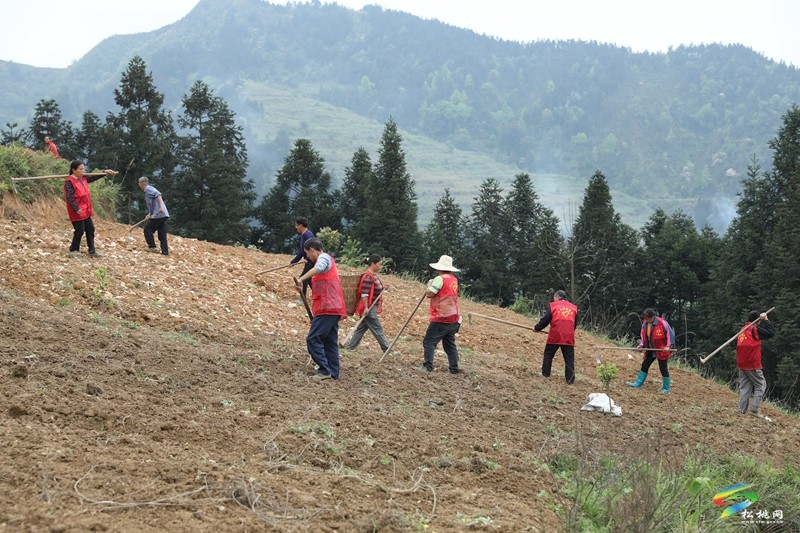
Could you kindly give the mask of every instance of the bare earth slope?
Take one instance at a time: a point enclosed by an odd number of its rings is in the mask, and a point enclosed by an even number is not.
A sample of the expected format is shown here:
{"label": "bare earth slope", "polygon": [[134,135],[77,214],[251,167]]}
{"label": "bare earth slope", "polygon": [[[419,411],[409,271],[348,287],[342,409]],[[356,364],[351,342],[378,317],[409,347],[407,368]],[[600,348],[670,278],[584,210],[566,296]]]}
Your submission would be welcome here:
{"label": "bare earth slope", "polygon": [[[444,354],[438,352],[434,373],[417,373],[428,314],[423,303],[395,346],[401,352],[380,362],[380,351],[369,332],[357,351],[343,352],[341,381],[314,382],[305,347],[308,320],[291,283],[292,268],[256,277],[258,271],[288,263],[288,257],[171,236],[171,257],[148,254],[139,230],[129,240],[125,226],[98,220],[98,246],[103,258],[67,258],[71,228],[56,207],[39,211],[6,206],[0,213],[0,441],[0,527],[23,531],[415,531],[461,531],[468,525],[505,531],[561,531],[564,522],[553,509],[570,505],[559,493],[560,485],[543,465],[565,450],[597,458],[612,451],[630,459],[651,448],[667,460],[680,460],[687,445],[740,451],[781,466],[795,460],[800,450],[796,420],[766,405],[772,423],[737,415],[735,394],[688,371],[673,368],[673,393],[665,398],[652,378],[640,391],[624,386],[639,367],[625,352],[596,352],[622,369],[609,394],[624,411],[621,418],[579,411],[590,392],[603,392],[593,365],[597,340],[580,331],[576,351],[578,378],[574,387],[563,383],[563,362],[556,358],[551,379],[538,377],[545,335],[483,319],[465,320],[458,338],[464,374],[449,375]],[[383,322],[391,341],[423,295],[424,285],[388,275]],[[475,312],[530,326],[532,321],[498,308],[462,300],[462,315]],[[341,335],[348,334],[355,321],[342,322]]]}

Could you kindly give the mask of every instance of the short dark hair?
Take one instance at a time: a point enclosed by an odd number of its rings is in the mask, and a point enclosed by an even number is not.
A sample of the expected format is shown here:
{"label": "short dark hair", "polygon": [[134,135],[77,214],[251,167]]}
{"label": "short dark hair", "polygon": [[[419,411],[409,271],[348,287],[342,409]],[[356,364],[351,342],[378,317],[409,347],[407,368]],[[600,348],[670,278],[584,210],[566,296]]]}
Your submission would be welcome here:
{"label": "short dark hair", "polygon": [[74,161],[73,159],[70,165],[70,173],[71,173],[75,170],[81,165],[83,164],[83,162],[79,160],[75,159]]}
{"label": "short dark hair", "polygon": [[295,223],[307,228],[309,227],[309,222],[307,218],[305,217],[298,217],[295,219]]}
{"label": "short dark hair", "polygon": [[748,319],[747,317],[748,322],[752,322],[759,318],[760,314],[758,310],[752,310],[748,315]]}
{"label": "short dark hair", "polygon": [[653,308],[647,308],[643,311],[643,315],[647,317],[655,317],[658,315],[657,314]]}
{"label": "short dark hair", "polygon": [[380,254],[374,253],[372,254],[371,254],[362,261],[364,264],[371,265],[379,262],[382,261],[382,257]]}
{"label": "short dark hair", "polygon": [[559,297],[559,299],[565,300],[567,299],[567,295],[565,291],[563,290],[559,290],[555,291],[554,295]]}
{"label": "short dark hair", "polygon": [[323,249],[322,243],[319,239],[315,237],[316,238],[311,238],[305,241],[304,245],[304,249],[313,249],[317,251],[322,251]]}

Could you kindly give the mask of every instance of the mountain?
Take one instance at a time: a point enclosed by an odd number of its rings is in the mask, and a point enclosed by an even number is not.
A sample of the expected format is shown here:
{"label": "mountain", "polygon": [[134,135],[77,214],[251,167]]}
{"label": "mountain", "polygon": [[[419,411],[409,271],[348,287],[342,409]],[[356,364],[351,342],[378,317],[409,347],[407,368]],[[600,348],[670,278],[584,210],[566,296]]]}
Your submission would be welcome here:
{"label": "mountain", "polygon": [[[383,358],[370,334],[356,351],[343,352],[341,380],[315,382],[304,345],[308,322],[287,269],[258,276],[259,271],[287,264],[289,257],[171,236],[171,256],[149,254],[140,231],[131,236],[125,226],[98,218],[97,246],[103,258],[66,256],[71,230],[60,198],[27,203],[7,193],[0,203],[0,365],[3,393],[0,397],[0,438],[4,444],[4,460],[0,462],[0,526],[17,531],[435,531],[598,531],[587,523],[574,528],[576,517],[615,516],[616,531],[657,531],[648,520],[672,520],[670,530],[694,524],[698,531],[741,532],[740,517],[721,524],[712,495],[735,482],[750,482],[761,497],[753,509],[785,512],[781,531],[797,531],[796,459],[800,450],[798,418],[767,402],[762,410],[772,421],[737,414],[737,394],[672,361],[673,393],[660,396],[658,380],[649,379],[641,390],[624,386],[640,366],[623,351],[595,349],[608,344],[583,331],[576,332],[576,384],[567,387],[559,358],[549,380],[537,375],[546,337],[507,323],[531,327],[534,321],[505,309],[460,299],[464,322],[458,335],[462,374],[450,375],[444,353],[437,352],[434,373],[415,372],[422,359],[421,343],[427,324],[427,309],[414,310],[425,285],[387,274],[382,322],[400,355]],[[622,417],[580,411],[590,393],[604,391],[594,367],[596,357],[621,369],[607,392],[622,409]],[[710,485],[696,495],[687,495],[685,474]],[[781,480],[794,473],[793,493],[786,496]],[[341,323],[340,336],[355,325],[351,317]]]}
{"label": "mountain", "polygon": [[731,217],[736,194],[754,155],[766,170],[770,167],[768,144],[788,107],[800,100],[800,69],[771,61],[741,45],[681,46],[664,54],[634,53],[624,48],[584,41],[509,42],[373,5],[356,12],[334,4],[309,3],[278,6],[257,0],[202,0],[184,19],[149,33],[108,38],[67,69],[37,69],[0,61],[0,89],[11,96],[0,103],[0,121],[26,122],[39,98],[55,97],[67,117],[77,122],[82,111],[92,110],[102,117],[117,110],[112,97],[123,69],[134,54],[141,55],[152,70],[157,87],[167,95],[167,105],[176,111],[192,82],[201,77],[229,102],[244,126],[252,164],[250,174],[263,194],[295,138],[307,137],[327,161],[334,178],[341,179],[353,153],[360,145],[375,153],[383,124],[392,117],[403,131],[410,170],[418,185],[421,220],[426,221],[443,187],[450,187],[461,205],[469,206],[481,181],[491,176],[508,185],[518,171],[532,173],[537,190],[558,215],[579,202],[587,178],[598,168],[607,176],[624,219],[638,226],[658,205],[669,211],[679,208],[722,231]]}

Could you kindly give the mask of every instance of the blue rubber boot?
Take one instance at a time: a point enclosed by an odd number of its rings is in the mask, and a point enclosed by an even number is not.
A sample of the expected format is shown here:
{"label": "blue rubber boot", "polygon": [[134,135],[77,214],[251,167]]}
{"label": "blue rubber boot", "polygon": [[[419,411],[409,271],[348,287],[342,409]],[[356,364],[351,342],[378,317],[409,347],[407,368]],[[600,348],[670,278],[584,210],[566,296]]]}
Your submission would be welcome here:
{"label": "blue rubber boot", "polygon": [[643,371],[640,371],[635,382],[627,382],[627,385],[631,387],[640,388],[643,384],[645,381],[647,377],[647,373]]}
{"label": "blue rubber boot", "polygon": [[662,380],[662,387],[661,394],[669,394],[671,385],[671,378],[669,377],[663,377]]}

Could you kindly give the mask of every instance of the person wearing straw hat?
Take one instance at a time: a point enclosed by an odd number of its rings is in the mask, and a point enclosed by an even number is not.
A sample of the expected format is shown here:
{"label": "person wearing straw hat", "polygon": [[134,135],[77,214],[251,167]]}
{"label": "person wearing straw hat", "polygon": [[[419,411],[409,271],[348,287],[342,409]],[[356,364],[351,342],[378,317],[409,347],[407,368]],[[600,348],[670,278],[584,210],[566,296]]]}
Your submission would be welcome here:
{"label": "person wearing straw hat", "polygon": [[460,327],[461,319],[458,309],[458,280],[453,273],[461,271],[454,267],[452,257],[443,254],[437,263],[433,263],[429,266],[437,271],[437,275],[429,284],[425,296],[430,299],[430,321],[423,341],[424,361],[421,370],[429,372],[433,371],[434,353],[437,345],[441,341],[444,350],[448,357],[449,373],[454,374],[459,374],[459,356],[455,340],[455,335]]}
{"label": "person wearing straw hat", "polygon": [[553,299],[544,315],[534,327],[534,331],[540,331],[550,325],[543,356],[541,375],[548,378],[551,372],[552,362],[556,352],[560,347],[565,363],[565,379],[568,384],[573,384],[575,379],[574,362],[575,331],[578,310],[576,306],[567,300],[566,291],[558,290],[553,294]]}

